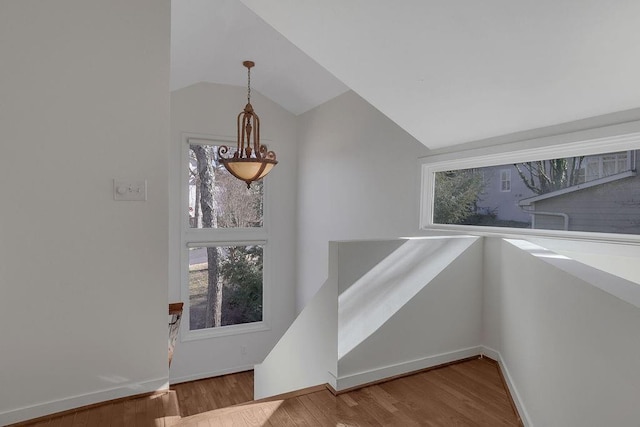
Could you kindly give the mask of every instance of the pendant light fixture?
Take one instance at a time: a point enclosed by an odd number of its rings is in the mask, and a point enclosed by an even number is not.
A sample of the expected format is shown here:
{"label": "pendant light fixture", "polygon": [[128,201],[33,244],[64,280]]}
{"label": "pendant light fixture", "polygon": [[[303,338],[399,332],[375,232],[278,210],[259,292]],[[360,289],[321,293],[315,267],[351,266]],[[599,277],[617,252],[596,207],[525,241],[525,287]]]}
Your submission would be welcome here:
{"label": "pendant light fixture", "polygon": [[247,103],[244,109],[237,117],[237,148],[231,157],[225,157],[229,152],[229,148],[223,145],[219,147],[218,152],[220,161],[233,176],[245,182],[248,189],[251,183],[262,178],[270,172],[273,167],[277,164],[276,155],[273,151],[268,151],[266,146],[260,144],[260,121],[251,104],[250,99],[251,92],[250,81],[250,72],[255,63],[251,61],[244,61],[243,64],[248,70],[248,78]]}

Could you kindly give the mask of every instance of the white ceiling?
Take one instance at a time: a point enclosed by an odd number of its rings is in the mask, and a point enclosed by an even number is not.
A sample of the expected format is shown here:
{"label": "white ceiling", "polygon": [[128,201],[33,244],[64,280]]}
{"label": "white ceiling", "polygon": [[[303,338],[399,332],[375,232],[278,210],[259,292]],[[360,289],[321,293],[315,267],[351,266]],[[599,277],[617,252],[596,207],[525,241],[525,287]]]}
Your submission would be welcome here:
{"label": "white ceiling", "polygon": [[400,0],[241,0],[287,39],[285,39],[236,1],[174,0],[172,21],[172,89],[200,81],[243,85],[246,77],[240,63],[250,55],[258,63],[252,74],[252,86],[297,115],[339,94],[349,87],[428,147],[437,148],[633,108],[640,107],[640,0]]}
{"label": "white ceiling", "polygon": [[[173,0],[171,15],[171,91],[200,82],[208,82],[243,86],[247,86],[247,69],[241,64],[245,60],[253,60],[256,64],[251,73],[251,87],[294,114],[300,114],[348,90],[348,88],[257,16],[238,0]],[[238,110],[244,106],[244,100],[238,99]]]}

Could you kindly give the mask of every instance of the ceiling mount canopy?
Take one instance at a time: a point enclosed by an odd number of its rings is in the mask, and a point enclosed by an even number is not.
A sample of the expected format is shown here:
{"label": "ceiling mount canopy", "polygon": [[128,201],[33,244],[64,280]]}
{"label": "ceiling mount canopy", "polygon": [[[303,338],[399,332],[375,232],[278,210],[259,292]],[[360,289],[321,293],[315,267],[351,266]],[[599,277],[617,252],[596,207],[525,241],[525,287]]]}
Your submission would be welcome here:
{"label": "ceiling mount canopy", "polygon": [[224,145],[220,146],[218,150],[220,161],[233,176],[247,183],[247,188],[249,188],[251,183],[262,178],[270,172],[273,167],[277,164],[276,155],[273,151],[268,151],[266,146],[260,144],[260,121],[251,104],[250,99],[251,92],[250,81],[250,76],[251,68],[256,64],[252,61],[244,61],[243,65],[248,69],[247,103],[244,109],[237,117],[237,146],[236,150],[231,157],[224,157],[229,154],[229,147]]}

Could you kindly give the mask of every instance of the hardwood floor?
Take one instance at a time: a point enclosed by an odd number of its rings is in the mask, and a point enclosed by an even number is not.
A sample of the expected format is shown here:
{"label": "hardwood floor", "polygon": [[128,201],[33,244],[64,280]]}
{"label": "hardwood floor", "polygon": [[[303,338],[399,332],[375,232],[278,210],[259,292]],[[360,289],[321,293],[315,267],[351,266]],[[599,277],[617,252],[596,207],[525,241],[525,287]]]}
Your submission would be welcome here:
{"label": "hardwood floor", "polygon": [[169,392],[152,396],[111,403],[21,425],[54,427],[99,426],[154,426],[158,427],[169,426],[202,427],[207,426],[312,426],[354,426],[521,426],[519,419],[515,412],[496,363],[485,358],[462,362],[374,385],[335,396],[328,389],[288,399],[253,403],[253,372],[246,372],[172,386]]}

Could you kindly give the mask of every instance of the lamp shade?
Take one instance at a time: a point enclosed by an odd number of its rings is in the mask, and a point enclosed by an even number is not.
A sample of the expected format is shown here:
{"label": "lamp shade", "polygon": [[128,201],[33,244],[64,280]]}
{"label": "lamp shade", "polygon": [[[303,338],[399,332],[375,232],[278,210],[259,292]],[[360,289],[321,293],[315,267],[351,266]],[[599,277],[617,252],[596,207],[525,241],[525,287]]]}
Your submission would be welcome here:
{"label": "lamp shade", "polygon": [[221,159],[222,163],[229,172],[235,177],[246,182],[249,187],[251,182],[261,179],[270,172],[277,162],[275,159],[238,158],[232,158],[228,159]]}

